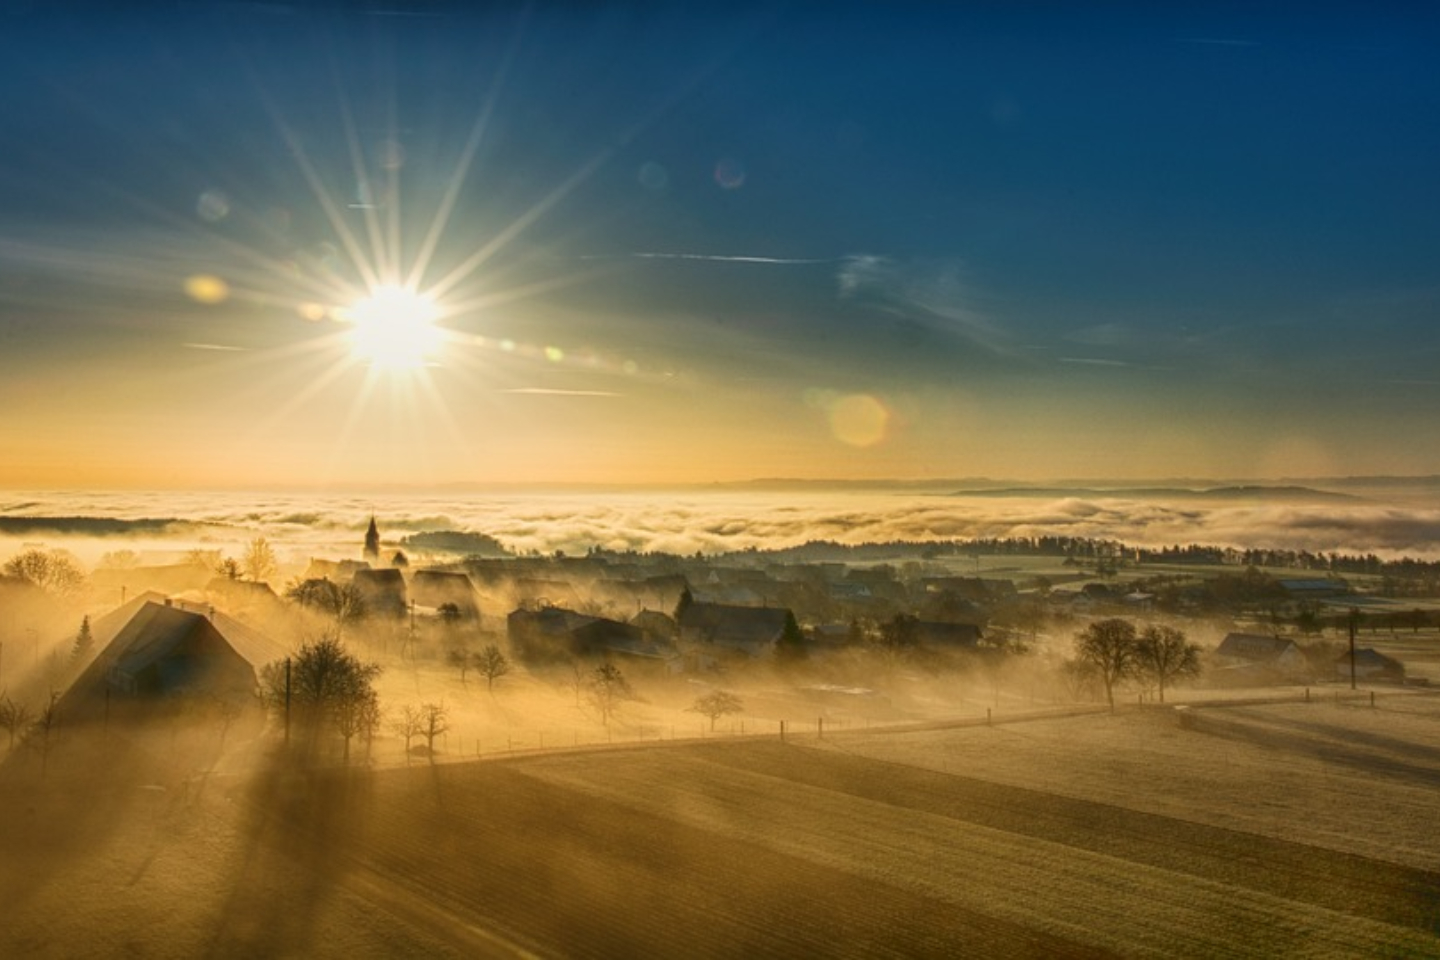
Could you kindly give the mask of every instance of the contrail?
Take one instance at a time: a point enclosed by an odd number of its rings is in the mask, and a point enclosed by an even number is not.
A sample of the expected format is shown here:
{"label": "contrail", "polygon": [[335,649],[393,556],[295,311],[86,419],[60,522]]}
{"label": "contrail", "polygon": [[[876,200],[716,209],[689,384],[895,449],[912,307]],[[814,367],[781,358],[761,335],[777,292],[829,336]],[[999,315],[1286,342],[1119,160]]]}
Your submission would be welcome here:
{"label": "contrail", "polygon": [[713,255],[686,253],[637,252],[626,255],[611,256],[597,255],[581,256],[586,260],[613,259],[627,256],[631,258],[685,260],[783,265],[814,265],[844,262],[847,258],[829,258],[817,259],[795,258],[781,258],[739,255]]}

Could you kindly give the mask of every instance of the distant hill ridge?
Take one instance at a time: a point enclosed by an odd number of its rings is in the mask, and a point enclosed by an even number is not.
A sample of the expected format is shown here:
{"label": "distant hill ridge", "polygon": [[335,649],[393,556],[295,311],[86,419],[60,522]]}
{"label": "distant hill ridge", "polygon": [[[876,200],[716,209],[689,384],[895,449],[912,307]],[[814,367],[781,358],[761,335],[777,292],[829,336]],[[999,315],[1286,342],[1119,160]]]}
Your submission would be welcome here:
{"label": "distant hill ridge", "polygon": [[1353,501],[1362,499],[1355,495],[1299,486],[1240,485],[1198,489],[1174,487],[1124,487],[1106,488],[1084,487],[1013,487],[952,491],[949,496],[982,497],[1118,497],[1148,499],[1197,499],[1238,500],[1254,499],[1296,501]]}

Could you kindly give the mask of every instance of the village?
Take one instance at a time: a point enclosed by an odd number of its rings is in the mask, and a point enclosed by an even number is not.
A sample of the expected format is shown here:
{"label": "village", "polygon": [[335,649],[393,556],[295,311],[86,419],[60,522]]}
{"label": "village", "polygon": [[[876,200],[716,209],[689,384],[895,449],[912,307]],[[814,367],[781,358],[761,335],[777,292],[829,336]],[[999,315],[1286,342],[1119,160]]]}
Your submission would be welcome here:
{"label": "village", "polygon": [[[720,557],[606,553],[515,556],[483,534],[433,534],[386,541],[373,516],[353,558],[313,558],[285,580],[272,545],[257,537],[238,559],[194,551],[178,563],[148,564],[122,550],[85,576],[62,554],[33,550],[10,561],[1,588],[7,615],[0,641],[0,715],[15,742],[28,743],[54,725],[154,715],[182,703],[209,704],[226,722],[250,716],[256,729],[276,730],[276,703],[293,699],[274,672],[320,638],[334,638],[359,661],[376,664],[378,701],[367,715],[337,731],[348,763],[352,736],[365,740],[365,757],[460,756],[543,746],[714,733],[796,729],[970,719],[1086,704],[1227,696],[1246,689],[1426,685],[1436,667],[1434,614],[1415,598],[1387,599],[1360,578],[1217,566],[1128,562],[1113,548],[1089,560],[894,548],[887,557],[865,548],[862,562],[746,554]],[[1076,645],[1088,629],[1124,621],[1132,639],[1163,630],[1183,662],[1158,674],[1133,657],[1124,664],[1097,662]],[[375,739],[394,741],[377,755]]]}

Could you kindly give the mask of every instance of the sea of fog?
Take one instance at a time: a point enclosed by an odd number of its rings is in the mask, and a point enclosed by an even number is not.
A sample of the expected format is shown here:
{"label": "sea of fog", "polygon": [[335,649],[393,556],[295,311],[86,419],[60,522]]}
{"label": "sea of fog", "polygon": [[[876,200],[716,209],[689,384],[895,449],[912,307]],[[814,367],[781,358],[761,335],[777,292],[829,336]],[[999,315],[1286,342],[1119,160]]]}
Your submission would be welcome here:
{"label": "sea of fog", "polygon": [[388,547],[420,531],[472,531],[491,535],[511,550],[579,553],[592,546],[689,554],[788,546],[811,540],[861,542],[1055,536],[1117,539],[1135,545],[1203,544],[1440,558],[1440,510],[1431,496],[1386,495],[1385,490],[1342,496],[1289,489],[1217,496],[1194,495],[1183,490],[1069,490],[968,492],[761,490],[718,488],[712,490],[611,492],[397,493],[76,492],[0,491],[0,558],[28,546],[69,549],[89,565],[113,549],[134,549],[152,562],[166,562],[195,547],[239,555],[245,544],[262,535],[276,548],[282,563],[301,563],[310,556],[355,556],[372,513]]}

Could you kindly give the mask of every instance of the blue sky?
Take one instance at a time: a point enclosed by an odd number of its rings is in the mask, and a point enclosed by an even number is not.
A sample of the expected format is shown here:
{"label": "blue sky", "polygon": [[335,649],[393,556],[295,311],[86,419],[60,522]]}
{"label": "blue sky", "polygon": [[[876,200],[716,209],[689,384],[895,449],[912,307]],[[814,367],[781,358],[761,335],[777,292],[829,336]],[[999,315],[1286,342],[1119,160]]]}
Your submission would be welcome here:
{"label": "blue sky", "polygon": [[[1430,428],[1440,404],[1440,22],[1414,5],[735,4],[698,13],[681,4],[387,5],[354,2],[323,12],[292,4],[60,5],[0,14],[0,119],[10,144],[0,167],[0,401],[27,414],[0,429],[12,458],[0,484],[283,483],[288,474],[356,482],[709,480],[764,476],[1231,477],[1440,472],[1440,440]],[[376,372],[347,355],[344,309],[379,275],[409,272],[448,198],[453,204],[418,286],[452,278],[438,297],[449,342],[419,372]],[[219,278],[224,297],[196,298],[193,278]],[[179,472],[154,465],[204,443]]]}

